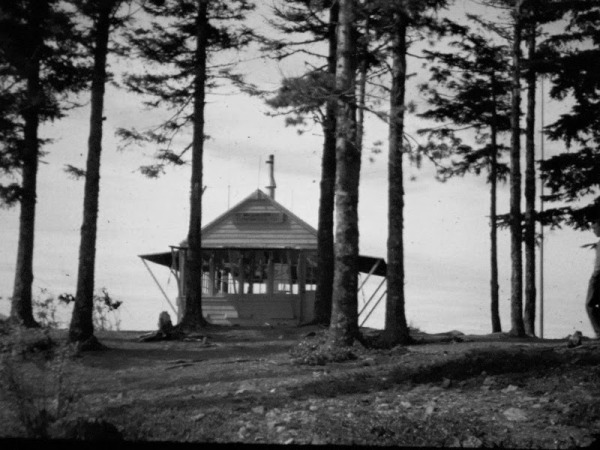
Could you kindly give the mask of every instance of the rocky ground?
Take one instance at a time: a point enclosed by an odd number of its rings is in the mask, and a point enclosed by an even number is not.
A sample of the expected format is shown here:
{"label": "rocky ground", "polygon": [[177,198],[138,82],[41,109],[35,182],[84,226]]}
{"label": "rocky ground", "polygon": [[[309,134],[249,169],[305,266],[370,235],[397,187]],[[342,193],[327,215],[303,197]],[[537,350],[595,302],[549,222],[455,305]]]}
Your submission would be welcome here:
{"label": "rocky ground", "polygon": [[[21,383],[27,383],[32,392],[55,382],[52,374],[60,373],[64,392],[70,392],[67,417],[91,417],[113,423],[127,441],[192,441],[228,443],[331,444],[479,447],[562,448],[587,446],[598,442],[600,434],[600,342],[584,340],[581,346],[568,348],[566,340],[513,339],[504,335],[466,336],[455,333],[438,335],[414,334],[418,344],[390,350],[368,350],[356,345],[356,360],[315,366],[299,365],[290,357],[290,349],[301,340],[319,339],[319,328],[216,328],[207,331],[206,338],[187,341],[137,342],[138,332],[105,332],[97,335],[109,350],[86,353],[63,361],[61,370],[46,368],[39,360],[11,358],[13,372],[21,373]],[[27,431],[19,417],[18,408],[7,404],[17,398],[9,393],[2,396],[0,410],[1,436],[25,436]],[[37,392],[39,402],[55,399]],[[59,331],[54,338],[63,338]]]}

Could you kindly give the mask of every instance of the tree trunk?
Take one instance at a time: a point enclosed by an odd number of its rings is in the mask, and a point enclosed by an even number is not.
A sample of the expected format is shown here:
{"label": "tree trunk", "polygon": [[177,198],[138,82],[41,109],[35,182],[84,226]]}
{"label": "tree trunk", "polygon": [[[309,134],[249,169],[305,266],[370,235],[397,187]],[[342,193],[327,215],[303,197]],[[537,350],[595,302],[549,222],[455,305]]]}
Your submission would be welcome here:
{"label": "tree trunk", "polygon": [[366,95],[366,91],[368,67],[367,61],[368,45],[369,23],[369,19],[368,16],[365,20],[365,36],[360,46],[360,59],[358,71],[358,89],[357,96],[358,100],[357,115],[357,133],[356,137],[358,150],[362,153],[364,137],[364,118]]}
{"label": "tree trunk", "polygon": [[527,105],[526,128],[526,155],[525,184],[525,228],[524,232],[525,248],[525,298],[524,321],[525,333],[531,336],[535,336],[536,296],[536,285],[535,274],[536,270],[535,257],[535,204],[536,198],[535,149],[535,111],[536,75],[531,63],[534,59],[536,47],[535,24],[529,26],[527,42],[528,46],[528,59],[530,63],[527,73]]}
{"label": "tree trunk", "polygon": [[406,49],[407,16],[401,12],[396,12],[394,23],[392,77],[392,83],[390,99],[389,137],[388,182],[388,193],[389,203],[388,207],[387,278],[387,291],[385,325],[385,340],[389,343],[395,344],[399,343],[405,344],[411,341],[405,315],[404,268],[403,216],[404,202],[403,173],[403,132],[404,128],[406,69]]}
{"label": "tree trunk", "polygon": [[361,156],[356,146],[355,61],[355,43],[353,25],[355,14],[355,0],[340,0],[336,78],[336,91],[339,96],[337,108],[336,152],[336,195],[335,199],[336,217],[335,268],[332,301],[332,314],[330,328],[330,339],[333,346],[350,345],[359,336],[358,323],[357,283],[359,234],[357,209]]}
{"label": "tree trunk", "polygon": [[490,246],[491,244],[490,252],[491,274],[490,284],[491,290],[491,310],[492,332],[502,332],[499,310],[499,292],[498,269],[497,240],[497,193],[498,171],[497,125],[497,108],[495,90],[496,86],[494,73],[491,74],[492,96],[492,115],[491,138],[492,150],[491,148],[490,167]]}
{"label": "tree trunk", "polygon": [[521,8],[523,0],[517,0],[514,9],[513,61],[512,74],[512,93],[511,126],[512,132],[510,158],[510,218],[512,271],[511,276],[511,327],[510,334],[514,336],[525,336],[523,319],[522,296],[523,292],[522,243],[521,185],[520,150],[520,78],[522,27],[521,20]]}
{"label": "tree trunk", "polygon": [[[321,180],[320,187],[321,194],[319,208],[318,231],[318,263],[317,286],[315,295],[314,322],[325,325],[330,323],[331,317],[333,280],[334,276],[334,238],[333,234],[334,218],[334,202],[336,167],[336,101],[333,97],[327,101],[325,117],[323,125],[324,137]],[[337,44],[336,33],[339,11],[339,6],[337,2],[331,5],[328,32],[329,49],[328,64],[328,74],[334,79],[336,68],[336,48]]]}
{"label": "tree trunk", "polygon": [[207,6],[208,0],[198,0],[198,12],[196,20],[196,37],[194,91],[194,108],[193,129],[190,216],[188,235],[188,249],[186,253],[185,292],[185,310],[179,327],[185,329],[193,329],[207,325],[202,313],[202,270],[201,237],[202,193],[204,127],[205,86],[206,82],[206,49],[208,41],[208,23]]}
{"label": "tree trunk", "polygon": [[93,345],[94,338],[93,317],[94,281],[99,195],[100,169],[102,146],[103,124],[103,111],[106,77],[106,65],[111,14],[115,5],[115,0],[104,0],[98,6],[98,14],[95,30],[94,65],[92,78],[91,97],[90,132],[88,140],[88,150],[84,192],[83,221],[81,229],[77,286],[75,301],[69,331],[69,341],[74,342],[88,342]]}
{"label": "tree trunk", "polygon": [[11,304],[11,319],[27,327],[39,327],[33,316],[32,299],[33,265],[36,201],[39,143],[38,135],[41,95],[40,74],[40,57],[43,44],[42,29],[42,23],[48,9],[48,1],[30,1],[28,5],[29,13],[29,19],[30,41],[24,45],[24,51],[28,58],[27,75],[26,105],[23,110],[22,115],[24,122],[24,135],[22,155],[22,189],[18,244],[14,286]]}

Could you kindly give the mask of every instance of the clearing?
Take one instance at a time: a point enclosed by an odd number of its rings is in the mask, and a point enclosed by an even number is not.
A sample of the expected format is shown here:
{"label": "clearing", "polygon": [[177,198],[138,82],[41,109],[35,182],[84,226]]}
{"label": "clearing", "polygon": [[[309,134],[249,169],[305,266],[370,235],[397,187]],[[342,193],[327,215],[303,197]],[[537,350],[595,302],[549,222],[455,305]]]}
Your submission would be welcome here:
{"label": "clearing", "polygon": [[[580,347],[568,348],[565,340],[515,339],[502,334],[482,336],[414,334],[419,344],[388,350],[366,350],[357,346],[357,360],[316,366],[294,364],[288,351],[302,339],[316,339],[323,331],[318,327],[217,327],[207,330],[205,342],[170,341],[137,343],[140,332],[97,332],[97,336],[110,350],[86,353],[67,361],[63,372],[68,388],[78,395],[70,413],[100,418],[114,424],[127,440],[312,444],[339,444],[423,446],[554,448],[580,447],[597,443],[600,435],[600,341],[585,339]],[[13,409],[0,404],[1,437],[23,436],[24,431]],[[44,385],[44,372],[25,369],[33,357],[27,357],[18,364],[37,386]],[[64,339],[64,332],[55,331],[55,339]]]}

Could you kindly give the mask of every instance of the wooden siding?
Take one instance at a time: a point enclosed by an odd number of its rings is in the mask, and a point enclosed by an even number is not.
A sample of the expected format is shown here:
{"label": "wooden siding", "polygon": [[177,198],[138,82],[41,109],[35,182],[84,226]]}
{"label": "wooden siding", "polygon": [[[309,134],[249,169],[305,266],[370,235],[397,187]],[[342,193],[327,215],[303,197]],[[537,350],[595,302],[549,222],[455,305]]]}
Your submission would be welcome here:
{"label": "wooden siding", "polygon": [[[250,198],[230,211],[211,226],[207,226],[202,233],[202,248],[290,248],[317,249],[317,238],[316,231],[310,229],[288,212],[278,208],[273,201],[261,196],[257,198]],[[236,221],[236,215],[242,213],[249,214],[264,213],[283,213],[285,217],[281,222],[247,223]]]}
{"label": "wooden siding", "polygon": [[[284,322],[290,322],[297,323],[312,320],[314,305],[314,293],[306,293],[302,302],[299,295],[263,295],[259,294],[249,295],[237,295],[229,294],[225,296],[203,296],[203,314],[210,323],[229,325],[235,324],[246,325],[262,325],[266,322],[274,324]],[[302,317],[300,315],[300,307],[302,303]]]}

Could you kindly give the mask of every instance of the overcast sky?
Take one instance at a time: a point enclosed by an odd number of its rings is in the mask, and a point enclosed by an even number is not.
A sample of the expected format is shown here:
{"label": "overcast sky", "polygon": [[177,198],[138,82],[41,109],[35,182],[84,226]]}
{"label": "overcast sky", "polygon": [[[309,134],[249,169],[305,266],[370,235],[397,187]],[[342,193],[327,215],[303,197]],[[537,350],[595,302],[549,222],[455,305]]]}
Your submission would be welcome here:
{"label": "overcast sky", "polygon": [[[151,161],[152,149],[117,151],[119,143],[113,134],[118,127],[146,127],[158,122],[162,111],[144,111],[139,98],[110,87],[107,91],[105,113],[96,275],[96,288],[106,287],[113,296],[125,302],[121,316],[123,329],[154,329],[160,311],[169,309],[137,255],[164,251],[187,236],[190,166],[171,168],[160,179],[145,179],[136,168]],[[489,333],[489,193],[484,179],[471,176],[442,183],[435,180],[433,167],[425,161],[421,169],[406,165],[405,259],[406,269],[407,315],[410,323],[432,333],[456,328],[466,332]],[[205,146],[204,175],[207,188],[203,198],[203,223],[207,223],[254,191],[269,184],[265,162],[268,155],[275,154],[276,200],[316,228],[317,222],[322,134],[317,126],[299,136],[295,129],[285,127],[283,117],[268,117],[269,109],[258,99],[225,91],[208,97],[206,109],[206,132],[210,137]],[[42,136],[55,139],[48,147],[39,171],[34,267],[34,294],[44,288],[56,295],[65,292],[75,293],[79,232],[82,218],[83,182],[68,178],[63,170],[65,164],[85,167],[89,107],[81,107],[59,122],[43,125]],[[576,330],[592,335],[583,304],[592,267],[594,253],[579,246],[596,241],[591,232],[546,231],[545,258],[546,337],[562,337]],[[387,226],[387,128],[379,119],[367,119],[359,204],[361,254],[385,257]],[[8,314],[15,267],[19,209],[0,210],[0,298],[0,313]],[[282,63],[255,59],[241,66],[250,80],[266,88],[275,89],[281,76],[300,75],[304,62]],[[505,330],[509,329],[510,268],[508,231],[501,231],[499,248],[502,322]],[[175,284],[167,269],[156,265],[153,269],[174,300]],[[547,122],[560,113],[560,104],[545,99]],[[499,211],[508,211],[508,186],[499,188]],[[412,135],[424,124],[411,115],[407,123],[407,132]],[[370,144],[378,140],[385,142],[383,153],[370,155]],[[382,325],[383,310],[378,310],[368,324],[374,326]],[[452,13],[459,16],[472,7],[460,1]],[[546,155],[561,151],[560,144],[546,142]],[[413,80],[408,99],[420,102]],[[419,70],[421,64],[411,59],[408,71]],[[190,133],[180,136],[182,146],[190,140]]]}

